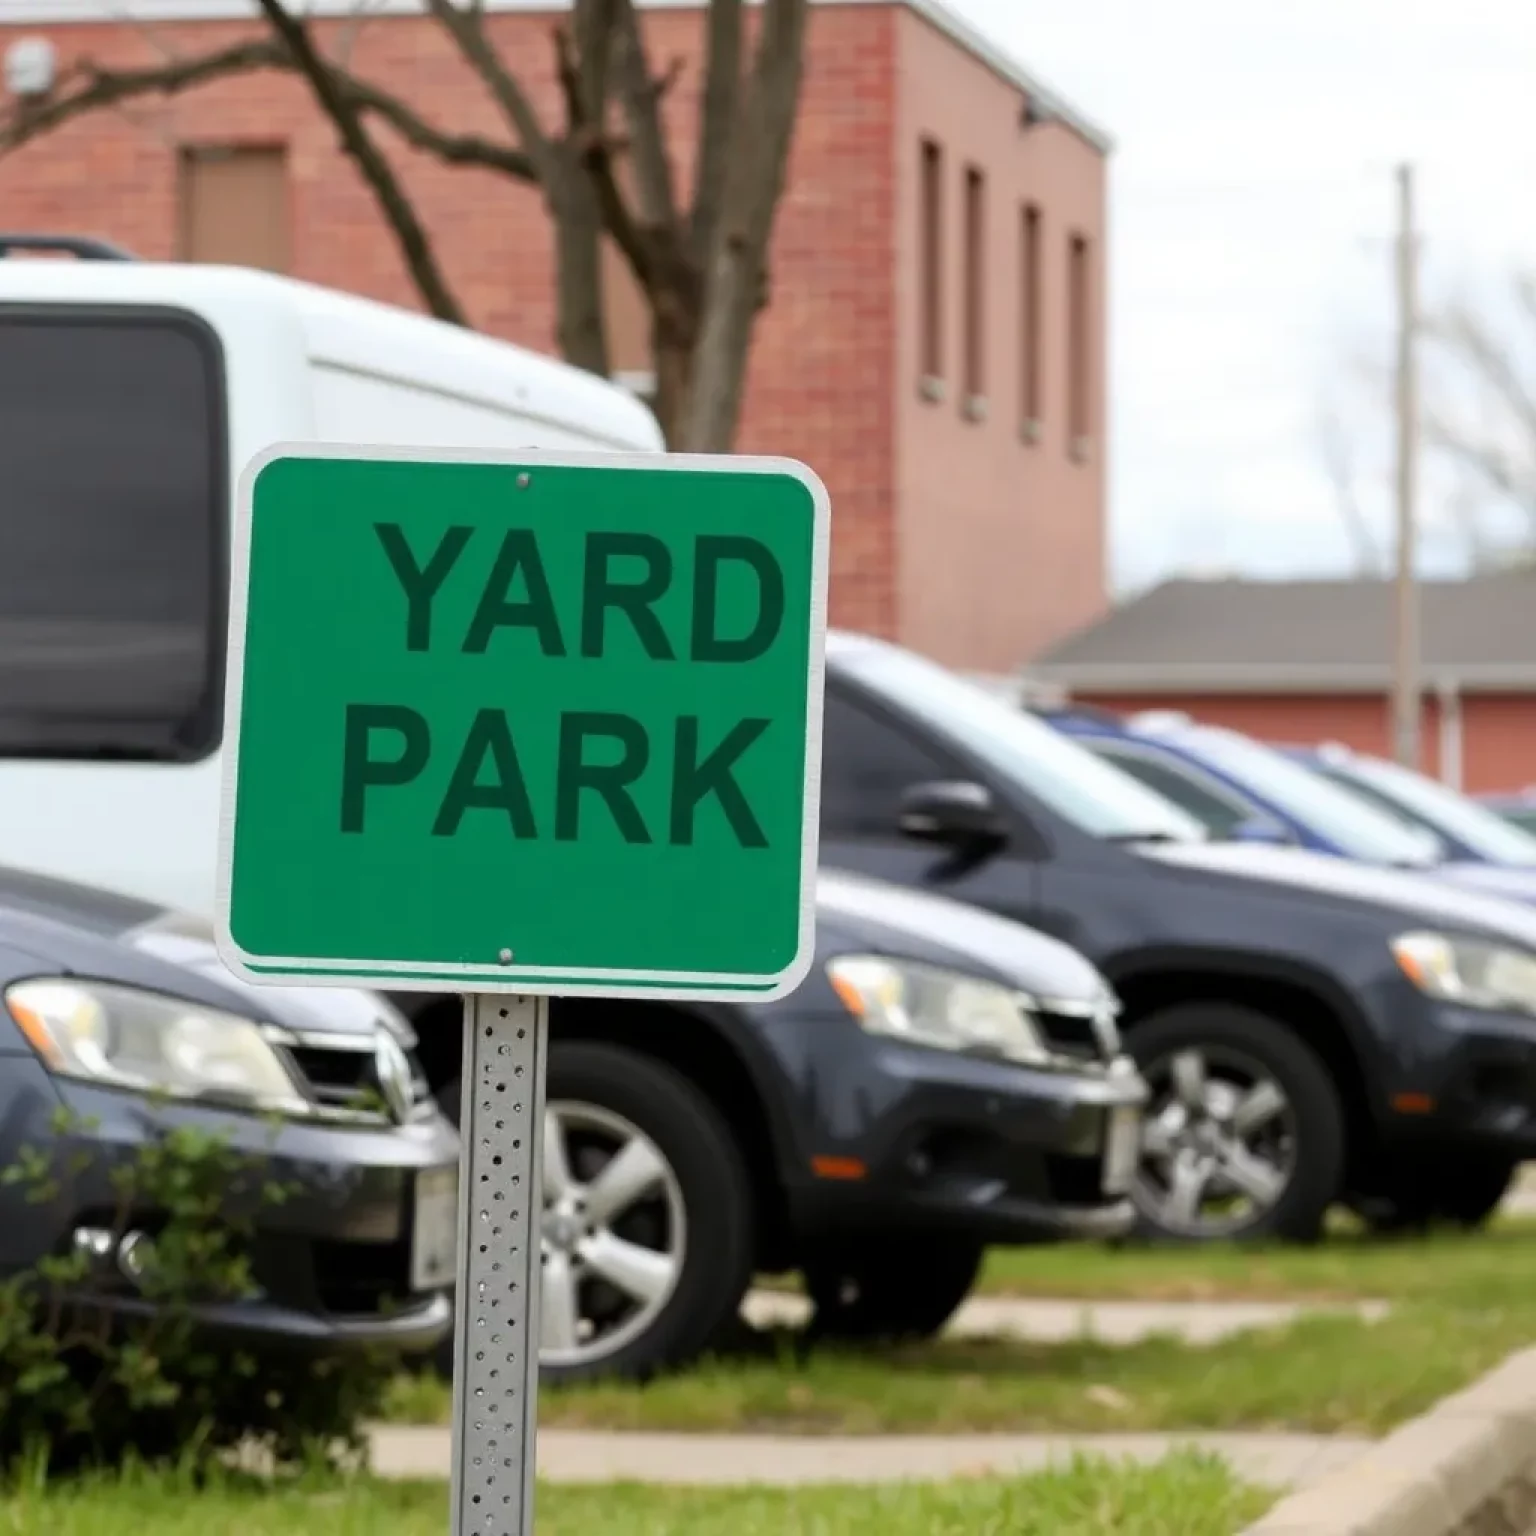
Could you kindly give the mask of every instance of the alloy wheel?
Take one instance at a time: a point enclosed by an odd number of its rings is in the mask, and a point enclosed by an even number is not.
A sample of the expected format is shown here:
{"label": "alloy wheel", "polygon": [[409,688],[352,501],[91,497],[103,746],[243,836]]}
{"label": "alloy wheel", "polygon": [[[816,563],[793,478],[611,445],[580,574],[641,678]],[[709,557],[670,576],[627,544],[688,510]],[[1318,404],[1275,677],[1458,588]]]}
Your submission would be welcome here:
{"label": "alloy wheel", "polygon": [[1270,1070],[1242,1051],[1213,1047],[1186,1047],[1146,1063],[1141,1070],[1152,1094],[1143,1126],[1140,1166],[1131,1194],[1142,1216],[1169,1233],[1198,1238],[1228,1237],[1255,1224],[1281,1199],[1295,1171],[1297,1128],[1294,1106]]}
{"label": "alloy wheel", "polygon": [[541,1362],[558,1366],[588,1366],[618,1352],[652,1326],[674,1293],[683,1270],[688,1232],[680,1181],[657,1144],[627,1118],[593,1104],[551,1100],[545,1111],[543,1153]]}

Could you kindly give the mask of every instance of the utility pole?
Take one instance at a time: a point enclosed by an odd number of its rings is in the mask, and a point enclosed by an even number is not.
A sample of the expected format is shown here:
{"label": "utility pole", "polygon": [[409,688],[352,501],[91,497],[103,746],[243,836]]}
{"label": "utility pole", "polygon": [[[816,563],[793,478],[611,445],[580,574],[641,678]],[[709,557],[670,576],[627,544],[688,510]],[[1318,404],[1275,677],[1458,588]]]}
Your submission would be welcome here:
{"label": "utility pole", "polygon": [[1419,327],[1418,296],[1418,237],[1415,227],[1413,167],[1405,163],[1397,169],[1398,219],[1396,250],[1398,317],[1396,373],[1396,480],[1397,542],[1392,713],[1395,756],[1399,763],[1415,769],[1420,764],[1421,678],[1419,591],[1416,567],[1417,537],[1417,472],[1419,416],[1416,346]]}

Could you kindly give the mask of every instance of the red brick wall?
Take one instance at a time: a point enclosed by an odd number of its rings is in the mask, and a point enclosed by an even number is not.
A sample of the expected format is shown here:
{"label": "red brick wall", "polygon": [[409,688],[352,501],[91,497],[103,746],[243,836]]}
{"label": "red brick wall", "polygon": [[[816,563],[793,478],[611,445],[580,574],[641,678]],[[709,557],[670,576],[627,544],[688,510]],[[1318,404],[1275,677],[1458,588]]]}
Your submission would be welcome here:
{"label": "red brick wall", "polygon": [[[898,122],[897,330],[901,340],[894,386],[897,427],[900,625],[903,640],[951,665],[1007,673],[1058,639],[1097,618],[1105,607],[1106,405],[1105,401],[1106,167],[1103,155],[1062,124],[1021,129],[1022,95],[917,15],[903,9],[898,20],[902,89]],[[920,393],[920,143],[926,138],[943,152],[943,243],[942,400]],[[964,411],[964,173],[973,166],[984,175],[986,231],[982,306],[984,419],[969,419]],[[1089,241],[1089,451],[1074,459],[1068,437],[1068,242],[1075,234]],[[1025,203],[1039,208],[1041,241],[1040,437],[1022,440],[1024,360],[1021,231]]]}
{"label": "red brick wall", "polygon": [[[832,608],[835,623],[890,634],[897,628],[893,518],[896,472],[890,390],[894,368],[891,139],[896,85],[894,12],[883,5],[814,10],[802,115],[772,254],[772,302],[758,329],[739,448],[802,457],[826,479],[834,504]],[[186,144],[286,144],[292,185],[295,275],[397,303],[414,304],[413,290],[372,200],[298,82],[276,74],[213,84],[171,102],[84,120],[0,163],[0,197],[6,227],[87,232],[111,237],[150,258],[176,254],[178,148]],[[445,168],[393,142],[390,150],[435,240],[444,268],[475,325],[546,352],[553,349],[550,234],[537,193],[484,172]],[[409,99],[426,117],[458,129],[503,134],[497,111],[437,26],[423,19],[371,20],[355,38],[352,67]],[[684,61],[666,106],[675,143],[687,150],[698,105],[701,13],[662,9],[643,16],[654,62]],[[553,14],[498,13],[489,20],[503,56],[551,123],[558,111],[551,34]],[[160,57],[140,34],[122,25],[65,25],[50,32],[63,60],[156,63]],[[239,36],[239,24],[157,26],[156,37],[189,52]],[[686,191],[691,168],[686,152],[679,155],[678,184]]]}
{"label": "red brick wall", "polygon": [[1465,758],[1465,785],[1475,791],[1518,789],[1536,783],[1536,699],[1529,695],[1478,695],[1464,702]]}
{"label": "red brick wall", "polygon": [[[1225,726],[1270,742],[1299,744],[1333,740],[1360,751],[1385,756],[1393,754],[1388,699],[1378,695],[1286,695],[1264,696],[1188,695],[1141,697],[1118,695],[1074,695],[1074,701],[1124,713],[1145,709],[1179,710],[1207,723]],[[1463,788],[1472,793],[1519,788],[1536,782],[1536,697],[1525,695],[1472,694],[1462,699],[1462,754]],[[1424,771],[1437,775],[1440,771],[1440,709],[1435,699],[1426,701],[1421,726]]]}

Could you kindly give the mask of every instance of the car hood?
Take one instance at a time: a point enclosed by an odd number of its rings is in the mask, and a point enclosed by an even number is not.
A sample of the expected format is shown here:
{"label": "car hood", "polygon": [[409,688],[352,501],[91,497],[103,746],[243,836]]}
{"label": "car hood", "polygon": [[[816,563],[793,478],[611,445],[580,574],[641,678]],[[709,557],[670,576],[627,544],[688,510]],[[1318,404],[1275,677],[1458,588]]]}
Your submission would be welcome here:
{"label": "car hood", "polygon": [[1536,948],[1536,912],[1503,896],[1450,882],[1440,875],[1387,869],[1297,849],[1253,844],[1141,844],[1136,852],[1159,863],[1280,886],[1400,914],[1406,919],[1501,937],[1529,948]]}
{"label": "car hood", "polygon": [[1536,903],[1536,868],[1456,861],[1442,866],[1435,871],[1437,877],[1451,881],[1460,886],[1529,903]]}
{"label": "car hood", "polygon": [[306,1032],[373,1035],[382,1024],[407,1043],[412,1033],[403,1016],[385,998],[353,988],[256,987],[235,977],[217,956],[212,926],[206,920],[115,893],[0,866],[0,936],[38,961],[75,973],[178,992],[234,1013]]}
{"label": "car hood", "polygon": [[824,961],[841,952],[860,951],[925,962],[989,978],[1042,999],[1096,1003],[1108,988],[1099,971],[1076,950],[1021,924],[953,901],[839,871],[822,870],[817,883],[817,952]]}

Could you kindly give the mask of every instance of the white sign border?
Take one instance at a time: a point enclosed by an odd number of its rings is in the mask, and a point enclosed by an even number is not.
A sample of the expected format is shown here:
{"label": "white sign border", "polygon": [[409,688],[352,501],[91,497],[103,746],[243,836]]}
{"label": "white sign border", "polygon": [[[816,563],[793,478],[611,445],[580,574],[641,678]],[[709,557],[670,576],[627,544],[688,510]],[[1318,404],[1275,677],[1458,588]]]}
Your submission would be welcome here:
{"label": "white sign border", "polygon": [[[715,454],[628,453],[426,447],[286,440],[266,447],[244,467],[238,482],[232,531],[217,862],[215,932],[220,959],[240,978],[257,985],[380,987],[393,991],[451,991],[539,995],[594,995],[655,1000],[773,1000],[794,991],[813,964],[830,543],[830,500],[823,482],[808,466],[787,457]],[[270,464],[291,458],[492,465],[531,472],[563,468],[777,475],[796,479],[811,495],[814,518],[799,913],[796,955],[784,969],[772,975],[506,966],[454,965],[424,962],[254,956],[240,947],[229,928],[254,495],[257,478]]]}

